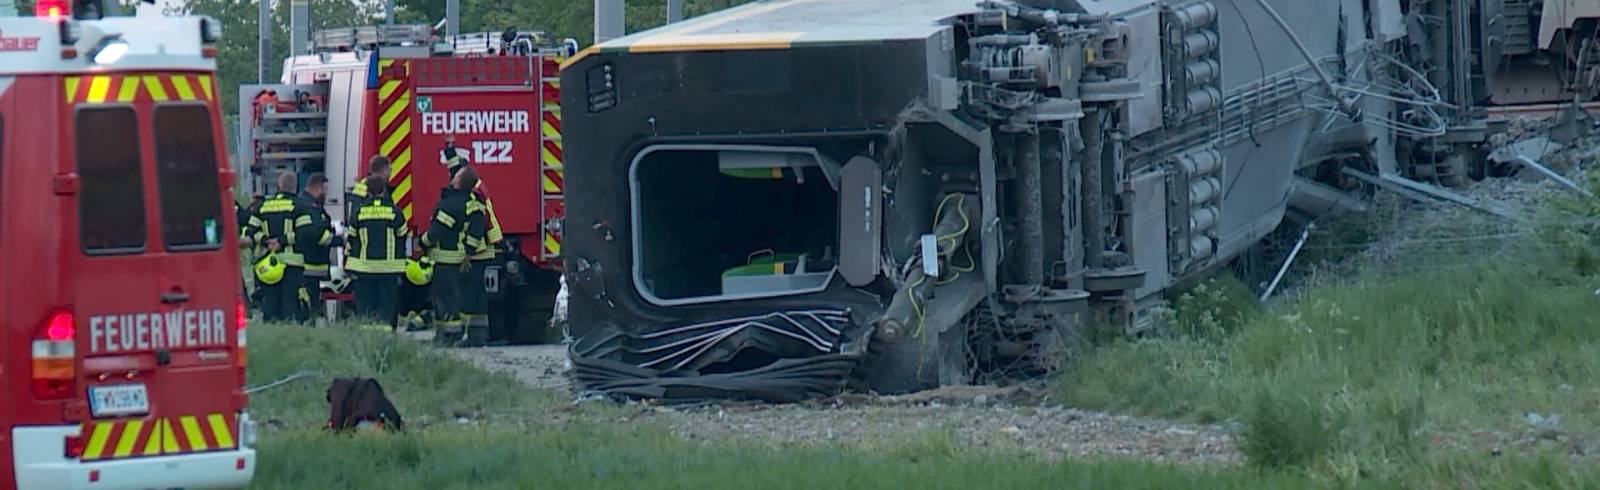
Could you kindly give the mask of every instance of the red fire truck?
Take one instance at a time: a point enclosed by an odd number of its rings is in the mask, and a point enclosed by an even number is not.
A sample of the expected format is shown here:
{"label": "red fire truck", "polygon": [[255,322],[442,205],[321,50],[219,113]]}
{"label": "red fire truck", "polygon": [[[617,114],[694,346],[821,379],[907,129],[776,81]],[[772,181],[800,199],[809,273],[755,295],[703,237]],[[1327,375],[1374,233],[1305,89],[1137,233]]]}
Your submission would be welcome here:
{"label": "red fire truck", "polygon": [[[388,25],[317,31],[313,36],[313,53],[286,58],[281,85],[244,85],[240,90],[241,109],[255,107],[262,94],[271,91],[277,101],[271,110],[242,110],[239,151],[243,170],[257,177],[287,170],[306,175],[322,171],[335,188],[350,189],[368,172],[367,163],[372,155],[384,155],[392,161],[391,192],[415,233],[425,231],[448,175],[444,162],[447,147],[476,167],[509,251],[489,267],[484,282],[490,292],[492,329],[515,344],[543,341],[559,284],[564,189],[558,71],[560,62],[576,51],[576,41],[551,42],[538,32],[481,33],[441,38],[426,25]],[[353,197],[330,195],[325,209],[337,220],[351,207]],[[272,178],[256,178],[255,190],[268,193]],[[410,285],[411,297],[426,298]]]}
{"label": "red fire truck", "polygon": [[236,226],[229,204],[234,173],[228,168],[214,71],[221,24],[203,17],[104,17],[97,3],[39,0],[35,17],[0,16],[0,393],[0,488],[224,488],[248,485],[255,468],[254,428],[245,411],[246,336]]}

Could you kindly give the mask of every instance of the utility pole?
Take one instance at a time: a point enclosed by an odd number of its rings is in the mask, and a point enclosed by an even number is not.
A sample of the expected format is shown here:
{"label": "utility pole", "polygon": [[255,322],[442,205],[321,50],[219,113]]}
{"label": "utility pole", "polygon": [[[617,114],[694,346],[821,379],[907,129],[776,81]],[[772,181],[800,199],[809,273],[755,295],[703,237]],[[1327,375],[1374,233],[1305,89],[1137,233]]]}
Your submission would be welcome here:
{"label": "utility pole", "polygon": [[272,15],[271,0],[258,0],[258,34],[259,38],[258,55],[258,83],[276,83],[271,80],[271,59]]}
{"label": "utility pole", "polygon": [[460,4],[459,0],[446,0],[446,35],[453,38],[459,35],[459,28]]}
{"label": "utility pole", "polygon": [[625,35],[625,0],[595,0],[594,6],[595,18],[594,32],[595,36],[595,43],[599,44]]}
{"label": "utility pole", "polygon": [[394,12],[395,8],[394,4],[394,0],[385,0],[385,25],[393,25],[394,17]]}
{"label": "utility pole", "polygon": [[291,4],[290,13],[291,20],[290,39],[290,57],[308,53],[309,49],[310,15],[311,17],[310,0],[290,0]]}
{"label": "utility pole", "polygon": [[667,23],[675,23],[683,20],[683,0],[667,0]]}

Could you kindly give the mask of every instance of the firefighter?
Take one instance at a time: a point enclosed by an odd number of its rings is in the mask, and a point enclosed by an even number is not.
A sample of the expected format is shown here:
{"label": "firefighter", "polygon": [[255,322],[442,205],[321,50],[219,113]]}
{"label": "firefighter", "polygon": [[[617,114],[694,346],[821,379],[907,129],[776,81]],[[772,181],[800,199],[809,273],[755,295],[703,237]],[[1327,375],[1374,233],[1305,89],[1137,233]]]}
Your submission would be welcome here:
{"label": "firefighter", "polygon": [[[369,172],[368,177],[373,176],[380,176],[386,185],[391,177],[391,161],[386,157],[382,155],[375,155],[369,159]],[[357,181],[351,192],[357,199],[356,203],[369,197],[369,187],[367,183],[367,177]]]}
{"label": "firefighter", "polygon": [[299,296],[304,308],[312,318],[320,317],[321,282],[330,280],[331,248],[342,246],[343,240],[335,235],[331,218],[324,209],[328,179],[321,173],[313,173],[308,177],[302,200],[308,205],[306,219],[299,221],[309,224],[298,228],[296,235],[299,241],[294,245],[304,259],[304,277],[303,290]]}
{"label": "firefighter", "polygon": [[365,178],[365,186],[374,196],[363,201],[357,206],[356,219],[352,222],[350,248],[346,266],[355,276],[354,288],[357,315],[378,320],[394,329],[398,322],[398,295],[401,275],[406,271],[406,255],[403,251],[408,235],[404,216],[387,192],[388,180],[385,174],[375,173]]}
{"label": "firefighter", "polygon": [[427,256],[435,263],[434,276],[430,289],[433,299],[436,328],[435,342],[445,345],[454,345],[462,338],[464,326],[460,316],[462,295],[460,290],[461,284],[462,268],[466,266],[466,253],[461,241],[467,224],[467,207],[472,188],[477,182],[476,172],[466,168],[455,173],[449,186],[443,189],[428,228],[421,240],[422,246],[428,251]]}
{"label": "firefighter", "polygon": [[296,194],[297,178],[293,172],[285,171],[277,179],[278,191],[265,199],[250,218],[248,233],[254,243],[263,244],[267,253],[274,256],[283,266],[282,277],[275,282],[260,285],[263,319],[270,321],[285,321],[304,322],[307,313],[301,308],[300,294],[303,290],[304,278],[303,270],[304,260],[295,247],[298,227],[310,227],[311,219],[307,204]]}
{"label": "firefighter", "polygon": [[[463,247],[468,255],[461,283],[461,315],[466,327],[465,347],[483,347],[489,339],[490,328],[486,274],[487,267],[495,259],[495,250],[489,240],[490,218],[485,203],[477,193],[469,193],[466,209],[467,225],[463,234]],[[465,176],[472,171],[470,180],[477,180],[475,172],[470,169],[462,169],[457,175]],[[461,177],[465,182],[470,177]]]}

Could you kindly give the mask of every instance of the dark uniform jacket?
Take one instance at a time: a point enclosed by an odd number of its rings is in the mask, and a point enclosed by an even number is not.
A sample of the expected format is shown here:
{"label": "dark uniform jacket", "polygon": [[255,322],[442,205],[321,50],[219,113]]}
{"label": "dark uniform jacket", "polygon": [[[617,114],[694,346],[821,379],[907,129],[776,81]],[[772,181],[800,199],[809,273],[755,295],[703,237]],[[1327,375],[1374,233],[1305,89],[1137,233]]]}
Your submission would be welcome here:
{"label": "dark uniform jacket", "polygon": [[[296,249],[301,253],[308,274],[326,276],[330,267],[331,248],[335,243],[331,219],[322,206],[308,205],[307,215],[310,219],[310,225],[297,230],[296,236],[299,241],[296,245]],[[302,200],[309,203],[309,198],[302,196]]]}
{"label": "dark uniform jacket", "polygon": [[356,209],[348,240],[349,252],[345,267],[353,272],[376,273],[404,273],[406,255],[403,249],[408,232],[403,214],[388,196],[380,195],[364,200]]}
{"label": "dark uniform jacket", "polygon": [[275,239],[279,244],[278,259],[289,266],[303,266],[306,262],[296,246],[301,232],[312,232],[313,220],[311,216],[311,206],[297,195],[278,192],[266,198],[250,218],[246,233],[265,250],[268,239]]}
{"label": "dark uniform jacket", "polygon": [[471,199],[471,192],[446,188],[441,191],[441,197],[435,207],[435,211],[426,234],[422,238],[422,245],[428,248],[429,256],[438,264],[464,264],[467,255],[463,244],[463,240],[468,220],[468,203]]}

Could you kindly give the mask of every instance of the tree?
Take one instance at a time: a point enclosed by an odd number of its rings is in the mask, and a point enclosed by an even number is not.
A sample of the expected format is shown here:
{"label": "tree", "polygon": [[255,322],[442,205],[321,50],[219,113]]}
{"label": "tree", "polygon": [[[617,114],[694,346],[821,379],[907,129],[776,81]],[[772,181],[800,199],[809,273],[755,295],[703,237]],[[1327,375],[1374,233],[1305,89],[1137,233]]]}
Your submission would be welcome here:
{"label": "tree", "polygon": [[[218,44],[218,81],[225,114],[232,115],[238,114],[238,87],[242,84],[257,82],[257,55],[259,39],[258,3],[241,0],[189,0],[172,14],[204,15],[216,18],[224,26],[222,39]],[[373,12],[381,12],[381,3],[375,11],[370,0],[359,3],[346,0],[311,0],[312,30],[373,24]],[[288,56],[289,30],[289,2],[279,1],[274,6],[273,18],[271,78],[267,83],[275,83],[281,75],[281,61]]]}

